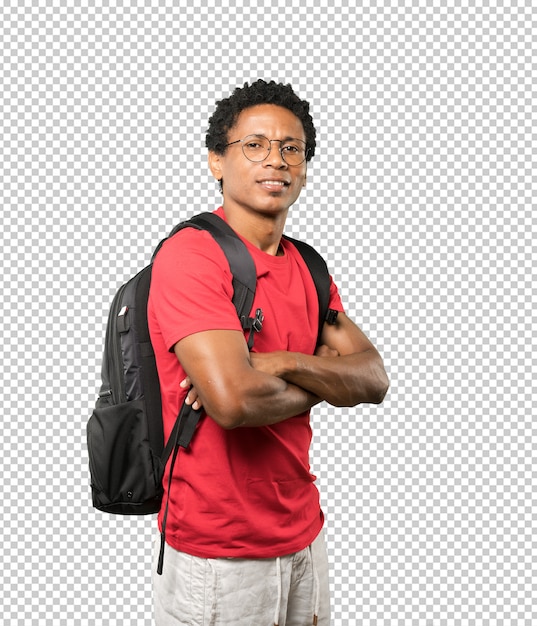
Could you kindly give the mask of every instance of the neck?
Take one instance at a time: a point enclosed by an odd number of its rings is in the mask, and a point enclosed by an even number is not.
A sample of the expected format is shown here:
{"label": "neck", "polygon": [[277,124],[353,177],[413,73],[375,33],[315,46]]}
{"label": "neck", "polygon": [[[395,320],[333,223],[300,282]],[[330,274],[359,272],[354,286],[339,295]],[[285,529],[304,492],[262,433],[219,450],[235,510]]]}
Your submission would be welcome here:
{"label": "neck", "polygon": [[279,253],[280,242],[283,232],[287,215],[287,211],[276,215],[255,213],[248,212],[235,209],[231,210],[223,204],[224,210],[228,224],[239,234],[265,253],[275,256]]}

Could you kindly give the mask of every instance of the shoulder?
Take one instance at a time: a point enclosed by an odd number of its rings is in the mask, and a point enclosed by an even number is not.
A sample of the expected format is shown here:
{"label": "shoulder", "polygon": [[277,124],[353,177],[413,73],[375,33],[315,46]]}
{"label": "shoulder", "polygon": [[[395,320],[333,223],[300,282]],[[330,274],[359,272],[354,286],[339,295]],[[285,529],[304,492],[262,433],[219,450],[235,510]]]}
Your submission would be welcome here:
{"label": "shoulder", "polygon": [[190,268],[196,268],[199,272],[207,265],[213,270],[217,268],[224,271],[229,268],[224,252],[212,236],[206,231],[191,227],[187,227],[165,240],[154,260],[154,267],[153,272],[158,273],[165,270],[165,268],[186,271]]}
{"label": "shoulder", "polygon": [[310,275],[318,291],[324,293],[321,299],[327,299],[329,308],[342,312],[344,309],[339,292],[324,258],[314,247],[304,241],[291,238],[283,238],[282,239],[282,244],[287,254],[294,258],[299,265]]}
{"label": "shoulder", "polygon": [[318,251],[311,245],[303,241],[283,236],[281,242],[281,244],[287,255],[292,258],[300,265],[308,269],[312,276],[318,281],[324,282],[327,286],[329,279],[329,273],[327,265],[324,259]]}
{"label": "shoulder", "polygon": [[220,246],[208,232],[192,228],[185,228],[166,240],[154,259],[151,279],[150,294],[155,295],[160,295],[167,298],[185,298],[185,295],[209,298],[215,297],[216,293],[221,293],[230,298],[233,293],[232,283],[233,277],[226,257]]}
{"label": "shoulder", "polygon": [[206,330],[225,328],[240,329],[236,312],[232,302],[233,292],[232,275],[224,253],[218,244],[208,232],[186,227],[166,240],[156,255],[153,264],[149,294],[149,309],[155,328],[159,328],[165,340],[167,350],[187,335]]}
{"label": "shoulder", "polygon": [[203,253],[209,250],[212,252],[222,250],[214,238],[208,231],[194,227],[185,227],[165,240],[161,248],[157,254],[156,258],[168,256],[185,252],[192,253]]}
{"label": "shoulder", "polygon": [[284,235],[281,240],[281,244],[285,251],[298,258],[302,258],[310,263],[313,262],[319,263],[326,267],[326,263],[322,255],[317,250],[317,249],[307,242]]}

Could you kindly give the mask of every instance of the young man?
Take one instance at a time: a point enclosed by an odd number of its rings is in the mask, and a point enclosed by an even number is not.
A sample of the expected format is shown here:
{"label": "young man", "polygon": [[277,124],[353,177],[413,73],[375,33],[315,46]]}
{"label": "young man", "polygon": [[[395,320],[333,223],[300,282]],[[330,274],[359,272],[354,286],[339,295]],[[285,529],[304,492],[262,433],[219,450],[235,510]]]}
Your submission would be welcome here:
{"label": "young man", "polygon": [[207,134],[210,170],[221,186],[224,201],[217,212],[244,241],[256,264],[257,282],[253,311],[261,307],[265,319],[250,353],[232,301],[232,275],[222,250],[207,232],[186,228],[165,242],[154,263],[149,304],[149,322],[161,383],[165,436],[169,435],[183,398],[206,412],[188,450],[181,452],[173,478],[167,522],[167,544],[163,574],[154,576],[155,617],[157,625],[226,625],[241,626],[329,624],[328,567],[322,529],[324,520],[309,463],[311,433],[309,415],[311,407],[323,400],[337,407],[381,402],[389,385],[381,358],[369,340],[345,314],[336,287],[331,283],[330,308],[339,311],[335,325],[325,324],[320,347],[316,347],[319,313],[315,288],[307,267],[295,247],[282,237],[288,211],[306,184],[307,163],[315,151],[315,133],[307,102],[301,101],[289,86],[259,81],[235,90],[231,97],[218,103]]}

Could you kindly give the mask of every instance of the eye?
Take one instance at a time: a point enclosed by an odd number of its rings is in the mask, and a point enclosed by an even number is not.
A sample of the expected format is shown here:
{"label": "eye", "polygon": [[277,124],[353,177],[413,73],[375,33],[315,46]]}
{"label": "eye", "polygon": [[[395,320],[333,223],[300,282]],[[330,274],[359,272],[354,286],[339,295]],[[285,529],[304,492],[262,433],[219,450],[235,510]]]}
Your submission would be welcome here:
{"label": "eye", "polygon": [[289,154],[297,154],[304,150],[300,147],[294,144],[284,144],[282,147],[282,151],[284,151]]}

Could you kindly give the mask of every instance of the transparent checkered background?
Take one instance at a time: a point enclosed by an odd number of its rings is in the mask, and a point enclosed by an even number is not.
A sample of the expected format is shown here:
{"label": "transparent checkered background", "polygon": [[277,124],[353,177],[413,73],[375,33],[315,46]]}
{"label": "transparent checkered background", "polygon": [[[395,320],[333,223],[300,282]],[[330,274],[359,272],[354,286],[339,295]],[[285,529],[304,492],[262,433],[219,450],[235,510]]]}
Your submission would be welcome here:
{"label": "transparent checkered background", "polygon": [[309,240],[325,254],[350,313],[381,350],[393,385],[383,405],[341,410],[325,406],[315,410],[312,462],[322,492],[331,561],[334,625],[399,624],[441,625],[536,624],[536,436],[534,423],[535,275],[535,65],[536,11],[530,1],[498,2],[304,0],[272,3],[195,0],[132,2],[29,0],[0,3],[0,202],[2,209],[2,482],[2,583],[0,619],[5,624],[97,625],[152,624],[150,566],[155,519],[106,516],[91,509],[84,429],[96,397],[107,309],[118,286],[148,261],[154,244],[180,219],[217,206],[219,194],[206,165],[204,132],[215,102],[243,83],[261,77],[290,83],[310,104],[319,135],[318,153],[310,166],[308,186],[290,215],[288,233]]}

